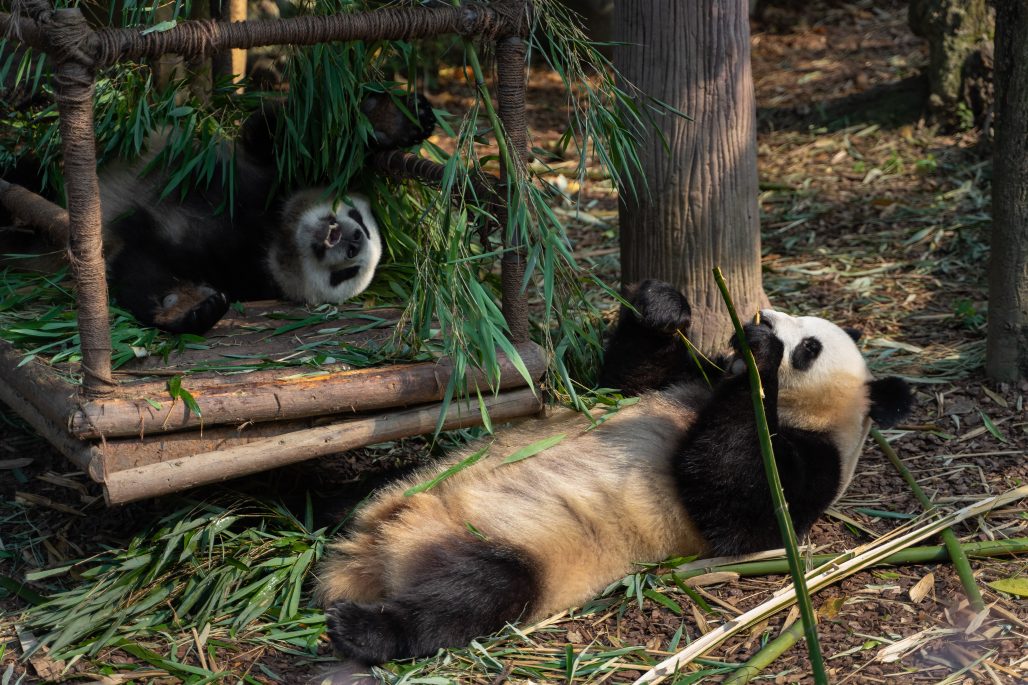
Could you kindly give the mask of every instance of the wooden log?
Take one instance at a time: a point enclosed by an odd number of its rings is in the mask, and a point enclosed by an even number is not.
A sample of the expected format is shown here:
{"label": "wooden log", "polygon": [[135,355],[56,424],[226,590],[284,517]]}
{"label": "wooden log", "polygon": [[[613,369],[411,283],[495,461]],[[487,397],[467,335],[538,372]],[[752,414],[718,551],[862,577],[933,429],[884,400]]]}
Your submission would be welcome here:
{"label": "wooden log", "polygon": [[[370,417],[344,421],[331,425],[304,430],[225,449],[124,470],[107,474],[104,487],[107,504],[126,503],[216,482],[358,447],[430,432],[435,428],[441,405],[433,405]],[[541,409],[541,402],[531,389],[521,389],[484,400],[493,423],[535,413]],[[448,430],[481,424],[479,406],[475,402],[450,405],[442,427]]]}
{"label": "wooden log", "polygon": [[[264,373],[257,384],[248,378],[241,383],[238,376],[220,380],[215,384],[192,383],[187,379],[183,384],[199,405],[201,417],[196,416],[182,402],[173,400],[162,386],[159,394],[139,395],[134,398],[108,398],[82,402],[71,418],[70,431],[79,438],[143,437],[150,434],[228,424],[284,420],[416,405],[443,399],[452,368],[446,359],[435,362],[389,366],[383,368],[330,372],[317,376],[299,376],[277,371],[275,378]],[[545,368],[545,354],[539,346],[529,342],[516,347],[533,380],[541,378]],[[504,390],[525,385],[525,380],[511,361],[497,354],[501,372],[499,388]],[[479,372],[468,372],[468,387],[485,389],[488,384]],[[150,403],[157,400],[160,409]]]}
{"label": "wooden log", "polygon": [[353,416],[337,416],[309,418],[286,421],[276,421],[260,423],[248,423],[241,426],[222,426],[196,431],[183,431],[149,436],[144,439],[134,438],[115,438],[98,443],[97,447],[102,454],[103,471],[97,479],[103,483],[104,475],[123,470],[248,444],[260,440],[353,418]]}
{"label": "wooden log", "polygon": [[[58,404],[51,402],[55,397],[47,392],[50,383],[44,381],[34,388],[30,379],[39,379],[41,374],[30,366],[11,369],[8,358],[0,354],[0,400],[18,414],[38,433],[81,469],[97,480],[102,468],[102,458],[98,450],[93,445],[70,436],[65,428],[64,420],[68,414],[61,415],[53,410]],[[69,385],[64,390],[69,393],[74,392]]]}

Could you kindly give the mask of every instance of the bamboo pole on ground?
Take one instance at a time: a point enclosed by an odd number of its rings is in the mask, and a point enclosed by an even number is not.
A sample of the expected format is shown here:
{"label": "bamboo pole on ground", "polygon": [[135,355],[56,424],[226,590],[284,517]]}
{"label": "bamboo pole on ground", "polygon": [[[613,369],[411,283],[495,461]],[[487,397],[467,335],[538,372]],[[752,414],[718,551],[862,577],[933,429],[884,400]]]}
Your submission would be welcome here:
{"label": "bamboo pole on ground", "polygon": [[[968,560],[961,547],[959,540],[952,529],[947,528],[940,534],[968,598],[970,607],[976,614],[985,610],[985,604],[976,582]],[[884,453],[911,489],[921,505],[928,511],[936,507],[920,487],[916,480],[885,438],[877,428],[872,427],[870,433]]]}
{"label": "bamboo pole on ground", "polygon": [[[855,549],[848,555],[841,555],[836,561],[807,575],[807,584],[811,591],[815,592],[881,562],[892,555],[969,518],[983,514],[993,509],[1028,497],[1028,486],[1022,486],[997,496],[989,497],[916,528],[898,530],[888,538]],[[796,597],[795,587],[791,586],[764,603],[703,635],[680,652],[665,660],[636,680],[632,685],[644,685],[661,682],[697,657],[702,656],[732,636],[792,605]]]}

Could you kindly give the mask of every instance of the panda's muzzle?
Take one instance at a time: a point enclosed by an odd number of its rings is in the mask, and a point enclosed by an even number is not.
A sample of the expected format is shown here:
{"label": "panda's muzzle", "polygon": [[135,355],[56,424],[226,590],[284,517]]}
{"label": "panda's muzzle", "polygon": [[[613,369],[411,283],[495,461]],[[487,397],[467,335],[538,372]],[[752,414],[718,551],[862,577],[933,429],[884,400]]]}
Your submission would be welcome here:
{"label": "panda's muzzle", "polygon": [[345,252],[346,258],[351,259],[360,254],[366,238],[359,226],[344,225],[334,218],[326,222],[322,244],[326,250],[331,250],[337,247]]}

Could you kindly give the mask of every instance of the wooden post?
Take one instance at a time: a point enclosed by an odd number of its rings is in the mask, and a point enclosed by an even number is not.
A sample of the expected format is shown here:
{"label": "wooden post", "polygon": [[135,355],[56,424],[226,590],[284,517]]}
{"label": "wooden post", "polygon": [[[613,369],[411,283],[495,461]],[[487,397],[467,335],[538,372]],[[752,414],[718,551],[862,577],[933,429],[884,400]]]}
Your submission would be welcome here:
{"label": "wooden post", "polygon": [[[527,132],[525,116],[526,75],[524,42],[520,36],[514,35],[501,38],[496,43],[496,52],[498,83],[497,87],[498,113],[503,125],[509,151],[514,165],[523,164],[527,158]],[[506,219],[501,226],[505,247],[514,249],[505,252],[501,262],[502,310],[514,342],[519,343],[529,340],[527,301],[523,287],[525,266],[524,261],[525,236],[518,230],[510,226],[508,207],[501,218]],[[501,186],[507,184],[522,171],[508,168],[505,160],[501,159]],[[504,194],[509,203],[513,196],[508,192]]]}
{"label": "wooden post", "polygon": [[[59,116],[69,223],[69,248],[72,266],[77,285],[78,324],[82,357],[83,394],[90,397],[105,396],[115,387],[111,374],[111,340],[109,327],[108,294],[102,246],[102,222],[96,159],[93,115],[94,71],[92,66],[76,60],[76,54],[69,51],[57,66],[53,79]],[[59,18],[64,30],[71,25],[82,37],[93,32],[78,8],[55,10],[55,20]]]}

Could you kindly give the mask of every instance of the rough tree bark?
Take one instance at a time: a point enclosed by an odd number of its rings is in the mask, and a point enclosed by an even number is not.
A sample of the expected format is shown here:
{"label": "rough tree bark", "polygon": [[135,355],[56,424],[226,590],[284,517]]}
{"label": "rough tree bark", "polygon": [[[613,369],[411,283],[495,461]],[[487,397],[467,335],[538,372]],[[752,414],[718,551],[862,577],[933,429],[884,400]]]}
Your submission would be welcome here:
{"label": "rough tree bark", "polygon": [[991,24],[986,0],[910,0],[908,20],[913,33],[928,40],[929,62],[927,68],[930,96],[930,106],[935,115],[950,124],[963,128],[969,128],[981,113],[973,110],[982,107],[964,82],[982,78],[982,74],[973,72],[984,69],[977,56],[983,45],[987,43]]}
{"label": "rough tree bark", "polygon": [[994,380],[1011,381],[1028,377],[1028,39],[1028,8],[1023,0],[993,0],[996,9],[995,68],[994,72],[996,123],[993,153],[993,180],[992,184],[993,218],[989,273],[988,337],[986,367],[988,375]]}
{"label": "rough tree bark", "polygon": [[623,192],[620,210],[622,282],[629,283],[653,276],[677,285],[687,294],[693,309],[692,342],[705,351],[719,349],[731,335],[731,324],[711,275],[713,266],[722,268],[741,316],[752,314],[767,302],[761,286],[755,105],[750,59],[748,0],[617,0],[614,14],[615,39],[614,62],[625,79],[649,96],[669,104],[690,116],[692,120],[670,115],[660,118],[660,135],[653,131],[638,149],[648,187],[636,199]]}

